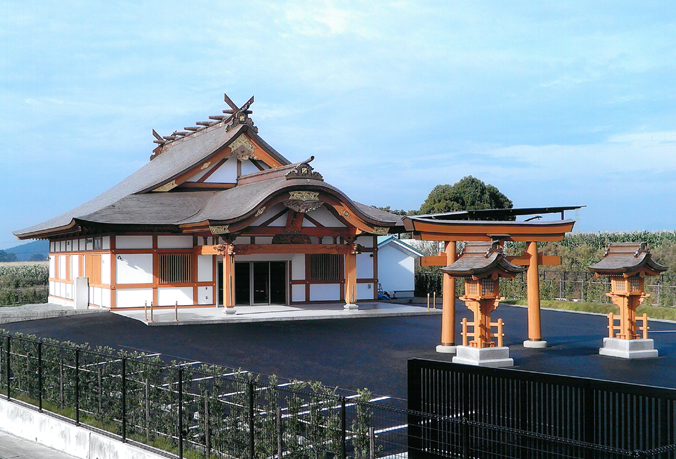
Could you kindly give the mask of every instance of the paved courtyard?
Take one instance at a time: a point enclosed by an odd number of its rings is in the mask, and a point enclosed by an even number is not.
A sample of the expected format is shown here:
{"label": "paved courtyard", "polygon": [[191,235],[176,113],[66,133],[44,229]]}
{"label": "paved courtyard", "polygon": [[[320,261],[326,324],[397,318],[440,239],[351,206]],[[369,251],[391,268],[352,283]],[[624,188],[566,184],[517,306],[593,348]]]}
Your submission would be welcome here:
{"label": "paved courtyard", "polygon": [[[72,316],[3,324],[3,329],[58,339],[163,354],[167,357],[220,364],[263,374],[275,374],[285,379],[319,380],[328,385],[353,390],[366,387],[380,395],[406,398],[406,361],[413,357],[450,361],[451,355],[438,354],[434,351],[440,337],[441,315],[428,315],[380,317],[354,319],[347,314],[344,320],[307,320],[204,324],[162,327],[149,327],[141,321],[115,314],[106,313]],[[546,310],[542,310],[542,329],[549,346],[545,350],[525,349],[521,344],[527,336],[526,308],[502,305],[493,314],[494,320],[501,316],[505,322],[505,344],[509,346],[517,369],[597,378],[676,388],[676,323],[650,321],[650,333],[660,354],[660,358],[641,361],[630,361],[597,355],[606,332],[607,320],[605,316]],[[458,322],[464,317],[469,317],[469,311],[458,302]]]}

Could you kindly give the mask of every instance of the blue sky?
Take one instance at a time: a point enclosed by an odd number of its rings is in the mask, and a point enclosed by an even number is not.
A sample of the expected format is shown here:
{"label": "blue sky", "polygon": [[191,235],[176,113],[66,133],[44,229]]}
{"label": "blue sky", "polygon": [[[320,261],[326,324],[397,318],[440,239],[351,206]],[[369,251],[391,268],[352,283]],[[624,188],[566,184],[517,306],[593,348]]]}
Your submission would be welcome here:
{"label": "blue sky", "polygon": [[144,165],[152,151],[152,128],[165,135],[222,111],[224,91],[238,104],[256,95],[253,117],[263,138],[293,162],[315,155],[315,168],[357,202],[416,210],[434,186],[472,175],[498,187],[517,207],[575,205],[588,206],[572,214],[578,231],[676,230],[674,199],[676,189],[676,8],[673,1],[641,2],[366,1],[362,2],[302,1],[295,2],[231,1],[187,2],[67,2],[0,0],[0,82],[2,107],[0,117],[0,249],[18,244],[11,232],[38,223],[96,196]]}

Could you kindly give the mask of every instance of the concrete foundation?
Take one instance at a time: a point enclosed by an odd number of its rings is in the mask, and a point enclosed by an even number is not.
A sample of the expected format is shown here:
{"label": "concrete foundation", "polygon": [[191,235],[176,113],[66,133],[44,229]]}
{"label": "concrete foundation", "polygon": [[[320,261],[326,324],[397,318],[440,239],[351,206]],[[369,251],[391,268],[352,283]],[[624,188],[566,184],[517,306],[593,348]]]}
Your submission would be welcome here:
{"label": "concrete foundation", "polygon": [[547,341],[541,340],[536,341],[534,340],[527,340],[523,342],[523,346],[526,348],[532,348],[539,349],[546,348],[547,346]]}
{"label": "concrete foundation", "polygon": [[513,359],[509,357],[509,347],[476,348],[469,346],[456,346],[457,355],[452,360],[453,363],[457,363],[469,365],[491,367],[509,367],[514,365]]}
{"label": "concrete foundation", "polygon": [[603,339],[603,347],[599,349],[599,354],[602,355],[628,359],[639,359],[654,358],[658,357],[658,350],[654,349],[654,341],[651,339],[638,339],[630,340],[607,337]]}
{"label": "concrete foundation", "polygon": [[352,303],[347,303],[344,305],[344,309],[347,310],[358,310],[359,307],[358,304]]}
{"label": "concrete foundation", "polygon": [[437,345],[436,348],[436,352],[440,353],[455,354],[457,349],[457,346],[453,345]]}
{"label": "concrete foundation", "polygon": [[166,456],[142,449],[108,436],[97,433],[51,416],[0,398],[0,430],[7,432],[17,437],[32,441],[81,459],[117,459],[121,458],[136,459],[161,459]]}

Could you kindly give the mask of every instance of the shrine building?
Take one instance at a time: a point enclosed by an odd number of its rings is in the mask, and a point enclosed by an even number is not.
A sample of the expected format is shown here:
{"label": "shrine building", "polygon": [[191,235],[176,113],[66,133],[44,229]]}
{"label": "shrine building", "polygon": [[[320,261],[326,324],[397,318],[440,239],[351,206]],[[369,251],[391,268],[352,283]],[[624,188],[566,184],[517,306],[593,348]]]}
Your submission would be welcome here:
{"label": "shrine building", "polygon": [[156,307],[226,306],[226,312],[235,312],[235,305],[298,304],[313,302],[341,302],[351,309],[358,300],[377,300],[378,265],[377,236],[404,231],[399,216],[356,202],[328,183],[311,165],[312,158],[294,164],[261,139],[249,115],[253,97],[239,108],[225,95],[229,108],[224,113],[163,137],[153,131],[157,145],[148,164],[101,195],[57,217],[13,233],[20,239],[49,239],[49,302],[79,307],[140,308],[152,304]]}

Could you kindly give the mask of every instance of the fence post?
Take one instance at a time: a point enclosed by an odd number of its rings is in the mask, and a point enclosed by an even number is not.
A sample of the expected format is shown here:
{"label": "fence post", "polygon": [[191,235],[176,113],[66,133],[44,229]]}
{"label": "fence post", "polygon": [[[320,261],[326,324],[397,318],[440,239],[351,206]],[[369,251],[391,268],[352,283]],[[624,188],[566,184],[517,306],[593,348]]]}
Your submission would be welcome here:
{"label": "fence post", "polygon": [[178,436],[179,458],[182,459],[183,457],[183,417],[182,396],[183,390],[182,386],[183,378],[183,368],[179,366],[178,375],[178,411],[177,409],[178,417]]}
{"label": "fence post", "polygon": [[281,407],[277,406],[276,412],[277,442],[278,459],[282,459],[283,454],[282,453],[282,418]]}
{"label": "fence post", "polygon": [[370,426],[368,430],[369,438],[369,455],[370,459],[375,459],[375,431],[374,427]]}
{"label": "fence post", "polygon": [[42,370],[42,342],[38,342],[37,352],[38,366],[38,408],[41,413],[42,411],[43,391]]}
{"label": "fence post", "polygon": [[76,349],[75,352],[75,419],[76,425],[80,426],[79,415],[79,349]]}
{"label": "fence post", "polygon": [[346,451],[346,401],[344,396],[341,396],[341,459],[346,459],[347,456]]}
{"label": "fence post", "polygon": [[469,459],[469,443],[468,445],[469,437],[469,429],[468,422],[467,418],[463,417],[461,421],[461,427],[462,455],[463,459]]}
{"label": "fence post", "polygon": [[123,357],[121,363],[121,402],[122,406],[121,421],[121,429],[122,441],[126,443],[126,358]]}
{"label": "fence post", "polygon": [[210,427],[209,404],[209,392],[207,389],[205,392],[204,411],[205,409],[205,440],[206,458],[209,459],[210,455],[211,444],[210,433]]}
{"label": "fence post", "polygon": [[10,336],[7,336],[6,357],[6,376],[7,396],[7,400],[10,400],[11,396],[10,385],[10,370],[11,372],[10,360],[11,356],[10,351]]}
{"label": "fence post", "polygon": [[255,448],[254,439],[254,392],[255,388],[254,386],[255,382],[250,380],[248,383],[248,390],[249,414],[248,418],[249,430],[249,455],[250,459],[254,459]]}

